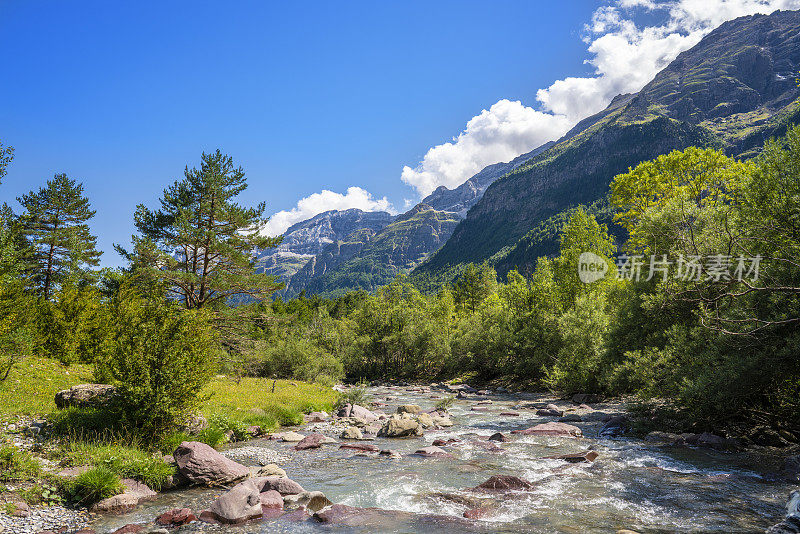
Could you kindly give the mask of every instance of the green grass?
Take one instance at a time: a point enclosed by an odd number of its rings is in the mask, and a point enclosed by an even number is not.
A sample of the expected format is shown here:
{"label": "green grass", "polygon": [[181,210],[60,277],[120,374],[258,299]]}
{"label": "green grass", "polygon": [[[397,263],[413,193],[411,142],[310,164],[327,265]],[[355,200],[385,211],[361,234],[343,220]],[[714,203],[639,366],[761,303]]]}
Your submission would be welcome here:
{"label": "green grass", "polygon": [[56,410],[54,399],[57,392],[75,385],[92,381],[92,366],[74,364],[68,367],[54,360],[43,358],[29,357],[14,366],[8,378],[4,382],[0,382],[0,421],[9,421],[19,415],[26,415],[30,416],[50,414]]}
{"label": "green grass", "polygon": [[124,488],[119,476],[109,469],[102,467],[95,467],[79,475],[73,480],[66,484],[67,492],[72,500],[83,505],[89,505],[122,492]]}
{"label": "green grass", "polygon": [[5,446],[0,449],[0,482],[21,482],[33,480],[38,477],[41,472],[41,467],[39,461],[31,456],[29,452],[20,449],[14,446]]}
{"label": "green grass", "polygon": [[280,426],[297,425],[303,423],[302,415],[311,411],[331,411],[339,395],[330,388],[317,384],[311,384],[298,381],[277,380],[273,394],[272,389],[273,380],[260,378],[244,378],[238,383],[225,377],[216,377],[207,387],[203,393],[209,398],[202,404],[201,411],[210,422],[217,421],[219,426],[230,425],[226,430],[233,430],[235,434],[241,430],[241,425],[259,425],[265,430],[275,430]]}
{"label": "green grass", "polygon": [[165,463],[162,459],[153,456],[135,443],[124,445],[113,443],[97,443],[78,441],[69,441],[60,453],[62,457],[61,462],[66,465],[73,466],[89,465],[98,468],[106,469],[121,478],[128,478],[137,480],[156,490],[160,489],[168,477],[175,474],[174,466]]}

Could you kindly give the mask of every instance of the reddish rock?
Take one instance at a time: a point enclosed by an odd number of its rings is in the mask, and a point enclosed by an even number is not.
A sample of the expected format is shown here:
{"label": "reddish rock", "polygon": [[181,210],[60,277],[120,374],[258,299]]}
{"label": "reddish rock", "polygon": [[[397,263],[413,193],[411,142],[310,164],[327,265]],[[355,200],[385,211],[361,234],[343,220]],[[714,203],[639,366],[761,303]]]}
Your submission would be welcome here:
{"label": "reddish rock", "polygon": [[432,442],[432,445],[435,446],[439,447],[449,445],[453,443],[457,443],[461,441],[460,440],[455,438],[450,438],[446,439],[437,439]]}
{"label": "reddish rock", "polygon": [[301,485],[294,481],[288,478],[275,476],[271,476],[267,477],[260,477],[252,479],[259,487],[259,492],[266,492],[272,490],[276,491],[282,495],[293,495],[301,493],[305,491]]}
{"label": "reddish rock", "polygon": [[488,506],[484,506],[486,507],[481,507],[470,509],[464,512],[463,517],[470,519],[481,519],[492,515],[496,512],[496,508]]}
{"label": "reddish rock", "polygon": [[248,477],[250,473],[248,468],[227,458],[206,444],[195,441],[190,442],[182,442],[173,455],[178,466],[180,474],[191,483],[201,485],[219,485],[228,484]]}
{"label": "reddish rock", "polygon": [[347,443],[340,445],[340,449],[350,449],[362,451],[367,452],[378,452],[379,448],[375,445],[367,443]]}
{"label": "reddish rock", "polygon": [[138,524],[128,524],[114,531],[113,534],[138,534],[145,529],[144,525]]}
{"label": "reddish rock", "polygon": [[521,415],[517,412],[502,412],[498,415],[503,416],[517,417]]}
{"label": "reddish rock", "polygon": [[519,477],[508,475],[494,475],[485,482],[472,489],[479,491],[503,491],[526,490],[530,489],[534,486],[529,482]]}
{"label": "reddish rock", "polygon": [[214,501],[208,511],[213,519],[223,524],[239,524],[262,516],[262,509],[258,479],[250,479],[238,484]]}
{"label": "reddish rock", "polygon": [[595,451],[590,450],[585,452],[580,453],[570,454],[551,456],[546,457],[546,459],[557,459],[564,460],[570,463],[592,462],[600,455]]}
{"label": "reddish rock", "polygon": [[221,524],[216,518],[213,513],[208,510],[203,510],[198,517],[198,520],[206,523],[215,524]]}
{"label": "reddish rock", "polygon": [[283,497],[279,491],[273,490],[268,490],[260,493],[260,497],[261,503],[263,508],[283,509],[284,502]]}
{"label": "reddish rock", "polygon": [[451,457],[451,455],[442,449],[437,446],[429,446],[416,450],[413,454],[418,456],[429,457],[442,458]]}
{"label": "reddish rock", "polygon": [[295,445],[294,449],[299,451],[304,450],[320,448],[325,436],[319,433],[312,433],[307,436]]}
{"label": "reddish rock", "polygon": [[171,510],[164,513],[157,518],[156,518],[155,522],[161,526],[176,527],[188,524],[197,520],[197,518],[190,508],[180,508]]}
{"label": "reddish rock", "polygon": [[509,438],[501,433],[497,432],[489,437],[488,440],[491,441],[504,442],[508,442]]}
{"label": "reddish rock", "polygon": [[573,437],[578,437],[582,436],[582,431],[577,427],[565,423],[555,422],[550,422],[542,424],[536,425],[527,429],[521,430],[516,430],[511,432],[526,435],[539,435],[550,436]]}
{"label": "reddish rock", "polygon": [[490,452],[505,452],[505,449],[499,446],[493,441],[487,441],[477,440],[472,442],[473,446]]}

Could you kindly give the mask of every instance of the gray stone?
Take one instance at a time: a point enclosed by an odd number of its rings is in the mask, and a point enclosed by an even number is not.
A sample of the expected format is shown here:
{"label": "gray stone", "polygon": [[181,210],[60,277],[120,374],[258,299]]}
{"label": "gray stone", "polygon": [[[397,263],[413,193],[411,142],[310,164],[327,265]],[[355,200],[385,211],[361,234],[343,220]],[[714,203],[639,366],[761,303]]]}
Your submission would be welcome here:
{"label": "gray stone", "polygon": [[206,444],[199,442],[193,441],[191,442],[182,442],[173,455],[177,464],[179,473],[191,483],[199,485],[221,485],[228,484],[250,476],[250,470],[244,466],[227,458]]}

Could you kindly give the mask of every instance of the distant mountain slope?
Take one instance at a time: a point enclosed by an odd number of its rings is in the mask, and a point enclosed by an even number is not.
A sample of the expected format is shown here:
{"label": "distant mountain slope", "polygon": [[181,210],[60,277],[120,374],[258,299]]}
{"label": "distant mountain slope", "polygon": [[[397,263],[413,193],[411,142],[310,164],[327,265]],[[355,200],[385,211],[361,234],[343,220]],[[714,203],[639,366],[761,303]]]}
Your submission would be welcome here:
{"label": "distant mountain slope", "polygon": [[321,253],[325,246],[349,235],[358,230],[380,231],[394,219],[388,212],[365,212],[358,209],[338,210],[324,212],[290,227],[285,233],[281,246],[259,252],[257,260],[259,269],[287,280],[303,267],[310,259]]}
{"label": "distant mountain slope", "polygon": [[355,289],[372,290],[388,283],[399,273],[407,272],[421,262],[432,252],[438,249],[450,236],[460,220],[456,214],[435,210],[426,204],[420,204],[406,213],[401,215],[378,232],[359,231],[342,240],[329,244],[323,251],[310,261],[290,280],[287,296],[295,295],[303,290],[312,293],[336,294]]}
{"label": "distant mountain slope", "polygon": [[[485,261],[506,247],[510,247],[543,221],[579,204],[590,204],[605,195],[612,177],[641,162],[670,151],[694,145],[723,147],[731,155],[750,156],[769,136],[783,134],[787,125],[800,117],[799,91],[795,83],[800,64],[800,11],[783,12],[739,18],[721,25],[691,49],[682,53],[637,94],[617,97],[606,110],[584,121],[550,148],[532,158],[492,184],[459,225],[450,239],[433,257],[418,268],[418,272],[431,274],[463,263]],[[531,260],[518,254],[517,261]]]}

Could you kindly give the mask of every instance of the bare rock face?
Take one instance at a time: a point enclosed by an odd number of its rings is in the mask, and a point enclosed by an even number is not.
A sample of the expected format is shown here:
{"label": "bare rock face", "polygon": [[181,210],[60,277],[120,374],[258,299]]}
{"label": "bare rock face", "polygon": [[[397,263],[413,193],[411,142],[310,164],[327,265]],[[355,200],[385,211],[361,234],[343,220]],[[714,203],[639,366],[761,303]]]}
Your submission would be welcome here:
{"label": "bare rock face", "polygon": [[131,479],[123,479],[122,482],[125,488],[123,493],[102,500],[94,504],[89,511],[96,513],[103,513],[118,514],[130,512],[141,503],[155,499],[158,494],[146,485]]}
{"label": "bare rock face", "polygon": [[261,492],[255,479],[250,479],[236,485],[229,491],[218,498],[210,507],[208,511],[212,517],[221,523],[230,524],[236,524],[262,517]]}
{"label": "bare rock face", "polygon": [[174,456],[180,474],[191,483],[197,485],[225,485],[246,478],[250,475],[250,469],[224,456],[211,447],[201,442],[191,441],[193,442],[183,442],[175,451]]}
{"label": "bare rock face", "polygon": [[67,390],[59,391],[55,396],[55,404],[60,409],[73,406],[78,407],[98,407],[107,405],[116,394],[116,389],[114,385],[100,384],[83,384],[74,386]]}
{"label": "bare rock face", "polygon": [[482,491],[501,492],[525,490],[531,489],[534,486],[528,481],[518,477],[510,475],[495,475],[473,489],[477,491]]}
{"label": "bare rock face", "polygon": [[555,422],[549,422],[547,423],[541,424],[522,430],[516,430],[511,432],[526,435],[539,435],[550,436],[573,437],[582,437],[582,431],[577,427],[565,423]]}

